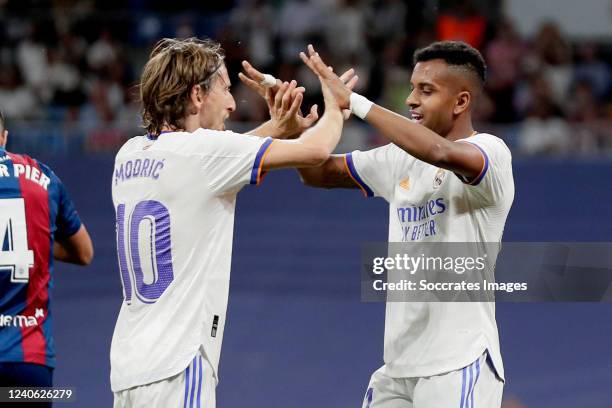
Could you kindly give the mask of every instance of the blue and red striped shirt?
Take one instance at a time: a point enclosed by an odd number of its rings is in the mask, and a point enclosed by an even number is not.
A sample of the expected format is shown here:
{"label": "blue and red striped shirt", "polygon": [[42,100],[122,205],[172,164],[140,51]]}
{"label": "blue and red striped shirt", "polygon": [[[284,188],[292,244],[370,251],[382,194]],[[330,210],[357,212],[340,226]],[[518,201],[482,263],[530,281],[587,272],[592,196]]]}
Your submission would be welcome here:
{"label": "blue and red striped shirt", "polygon": [[63,184],[49,167],[26,155],[14,154],[0,148],[0,362],[25,362],[55,367],[54,343],[51,334],[52,316],[50,308],[50,292],[53,286],[53,243],[55,239],[67,238],[79,230],[81,222]]}

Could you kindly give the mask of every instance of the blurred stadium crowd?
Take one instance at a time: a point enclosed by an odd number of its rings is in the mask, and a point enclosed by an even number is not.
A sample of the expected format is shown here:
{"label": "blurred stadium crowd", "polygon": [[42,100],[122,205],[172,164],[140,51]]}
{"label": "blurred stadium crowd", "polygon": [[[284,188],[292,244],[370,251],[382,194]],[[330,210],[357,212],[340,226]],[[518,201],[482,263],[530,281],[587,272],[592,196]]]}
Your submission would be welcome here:
{"label": "blurred stadium crowd", "polygon": [[[437,39],[461,39],[482,50],[489,67],[487,89],[477,108],[478,130],[492,132],[504,138],[517,153],[535,154],[612,156],[612,41],[571,39],[554,23],[544,22],[532,38],[521,37],[511,20],[504,18],[500,1],[364,0],[244,0],[197,3],[185,0],[163,1],[41,0],[0,0],[0,108],[4,111],[18,147],[52,150],[113,150],[127,138],[141,133],[134,86],[151,46],[162,36],[208,36],[223,42],[238,110],[231,117],[238,129],[268,118],[266,107],[259,97],[243,87],[236,76],[242,59],[249,59],[255,66],[285,80],[295,78],[307,88],[307,106],[320,100],[318,81],[302,66],[297,54],[311,41],[339,72],[353,65],[360,75],[358,91],[386,107],[407,114],[404,102],[409,90],[412,51]],[[352,137],[344,139],[343,150],[368,147],[382,142],[371,129],[352,119],[347,126]]]}

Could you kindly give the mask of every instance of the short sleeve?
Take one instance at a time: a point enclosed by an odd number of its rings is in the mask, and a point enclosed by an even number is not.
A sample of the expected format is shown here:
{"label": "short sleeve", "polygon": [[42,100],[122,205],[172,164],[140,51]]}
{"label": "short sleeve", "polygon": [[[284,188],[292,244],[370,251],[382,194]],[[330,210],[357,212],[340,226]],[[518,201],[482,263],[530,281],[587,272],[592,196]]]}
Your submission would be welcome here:
{"label": "short sleeve", "polygon": [[354,181],[360,188],[366,197],[382,197],[389,201],[392,199],[395,183],[395,169],[397,151],[394,145],[389,144],[381,147],[366,151],[356,151],[346,154],[344,158],[346,170]]}
{"label": "short sleeve", "polygon": [[55,222],[56,226],[55,238],[60,240],[63,239],[68,238],[78,232],[82,224],[73,202],[71,199],[65,186],[56,174],[47,166],[39,162],[38,163],[43,171],[51,180],[51,184],[56,191],[57,207],[57,213]]}
{"label": "short sleeve", "polygon": [[264,174],[262,170],[265,159],[273,142],[273,138],[263,138],[229,132],[216,132],[206,137],[213,138],[207,146],[206,152],[202,154],[204,170],[211,189],[217,193],[221,193],[238,190],[248,184],[258,185],[262,181]]}
{"label": "short sleeve", "polygon": [[492,135],[486,134],[479,134],[466,139],[460,140],[459,142],[471,144],[477,148],[483,156],[483,167],[479,175],[470,181],[461,175],[457,176],[466,184],[471,186],[470,190],[477,194],[482,198],[492,202],[500,201],[504,197],[514,193],[514,184],[512,170],[512,160],[510,151],[504,142],[500,139]]}
{"label": "short sleeve", "polygon": [[79,217],[73,202],[72,202],[64,185],[60,183],[60,200],[58,209],[57,228],[56,236],[59,238],[67,238],[75,234],[80,228],[82,223]]}

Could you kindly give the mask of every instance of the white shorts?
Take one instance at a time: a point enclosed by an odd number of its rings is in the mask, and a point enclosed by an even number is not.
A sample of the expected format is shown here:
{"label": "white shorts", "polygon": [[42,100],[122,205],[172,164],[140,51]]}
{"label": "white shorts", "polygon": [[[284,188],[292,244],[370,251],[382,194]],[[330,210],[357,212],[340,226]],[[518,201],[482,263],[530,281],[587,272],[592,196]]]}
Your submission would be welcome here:
{"label": "white shorts", "polygon": [[392,378],[385,374],[385,365],[372,375],[363,403],[362,408],[500,408],[502,400],[503,387],[504,383],[497,375],[486,352],[471,364],[461,369],[440,375],[428,377],[404,378]]}
{"label": "white shorts", "polygon": [[216,381],[213,375],[213,369],[209,362],[198,353],[187,368],[181,373],[163,380],[114,393],[114,408],[215,408],[216,400],[215,395]]}

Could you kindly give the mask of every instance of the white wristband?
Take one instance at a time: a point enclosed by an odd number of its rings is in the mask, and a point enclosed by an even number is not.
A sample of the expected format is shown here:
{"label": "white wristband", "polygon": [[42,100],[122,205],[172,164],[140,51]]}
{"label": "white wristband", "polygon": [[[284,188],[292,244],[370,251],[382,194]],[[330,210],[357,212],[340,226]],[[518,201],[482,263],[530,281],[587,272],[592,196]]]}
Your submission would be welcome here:
{"label": "white wristband", "polygon": [[372,102],[363,96],[356,93],[352,92],[350,96],[350,109],[353,114],[358,117],[362,119],[366,117],[373,105],[373,102]]}
{"label": "white wristband", "polygon": [[276,84],[276,78],[273,76],[269,74],[263,74],[264,77],[262,81],[260,81],[260,85],[265,86],[263,87],[269,88],[274,87]]}

